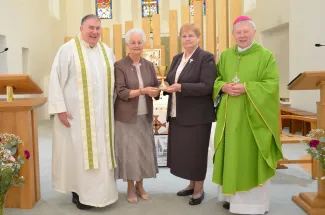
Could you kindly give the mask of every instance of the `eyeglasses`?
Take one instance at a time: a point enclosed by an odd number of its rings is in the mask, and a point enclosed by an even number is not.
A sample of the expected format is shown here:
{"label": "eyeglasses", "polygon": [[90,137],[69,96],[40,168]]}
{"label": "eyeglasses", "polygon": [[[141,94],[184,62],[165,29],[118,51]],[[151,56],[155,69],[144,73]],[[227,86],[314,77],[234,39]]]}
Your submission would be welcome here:
{"label": "eyeglasses", "polygon": [[186,38],[192,39],[196,36],[191,34],[189,35],[183,35],[181,36],[183,40],[184,39],[188,39]]}

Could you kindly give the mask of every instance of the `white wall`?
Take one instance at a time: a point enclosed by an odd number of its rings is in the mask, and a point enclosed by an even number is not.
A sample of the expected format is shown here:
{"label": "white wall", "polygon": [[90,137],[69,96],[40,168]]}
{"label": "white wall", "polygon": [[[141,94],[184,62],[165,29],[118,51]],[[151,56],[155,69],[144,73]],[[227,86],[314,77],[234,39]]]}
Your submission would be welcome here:
{"label": "white wall", "polygon": [[256,8],[256,4],[257,0],[243,0],[244,2],[244,6],[243,10],[244,8],[244,13],[247,13],[252,10]]}
{"label": "white wall", "polygon": [[[260,33],[267,30],[284,24],[288,22],[289,22],[289,14],[290,0],[257,0],[255,8],[250,8],[250,10],[245,14],[247,15],[253,19],[257,26],[257,29],[256,40],[261,43],[260,38],[261,37]],[[299,1],[301,0],[296,0]]]}
{"label": "white wall", "polygon": [[[308,5],[305,0],[290,0],[290,54],[290,80],[297,76],[300,73],[306,71],[321,70],[325,70],[325,48],[317,48],[313,45],[316,43],[325,43],[325,28],[321,27],[324,25],[325,14],[323,10],[325,6],[325,0],[318,0],[308,1]],[[320,100],[320,91],[291,91],[292,105],[296,107],[314,112],[316,112],[316,106],[315,102]]]}
{"label": "white wall", "polygon": [[290,96],[290,92],[287,88],[287,84],[289,83],[289,23],[288,23],[263,31],[261,34],[261,41],[263,41],[263,45],[267,48],[272,51],[277,63],[278,70],[280,79],[280,90],[279,88],[281,98],[289,98]]}
{"label": "white wall", "polygon": [[[309,70],[325,70],[325,65],[324,61],[325,53],[325,49],[317,48],[313,47],[315,43],[325,43],[325,28],[321,27],[325,18],[325,15],[322,11],[325,6],[325,0],[315,0],[306,2],[305,0],[258,0],[256,3],[256,8],[246,13],[249,16],[256,22],[257,30],[256,41],[263,43],[262,37],[261,33],[265,32],[270,29],[289,23],[289,63],[289,79],[290,81],[300,73]],[[313,112],[316,112],[316,102],[319,101],[319,91],[290,91],[290,98],[292,106],[293,107]],[[277,36],[273,39],[276,40]]]}
{"label": "white wall", "polygon": [[[7,58],[7,52],[2,52],[4,53],[0,53],[0,74],[6,74],[8,73]],[[4,51],[4,49],[8,47],[7,44],[7,39],[5,35],[1,35],[1,32],[0,34],[0,52]]]}
{"label": "white wall", "polygon": [[[37,82],[42,89],[44,89],[43,77],[49,74],[54,55],[58,48],[58,44],[63,42],[63,35],[65,35],[63,21],[57,21],[49,15],[49,8],[47,0],[24,0],[16,1],[0,0],[0,35],[4,35],[6,38],[6,44],[9,50],[6,54],[7,56],[7,61],[8,73],[11,74],[17,73],[19,74],[23,73],[24,64],[27,69],[26,73],[30,74],[33,79]],[[45,106],[39,110],[39,115],[40,119],[47,117]],[[28,59],[23,57],[23,48],[28,49]],[[0,61],[4,59],[1,57]]]}

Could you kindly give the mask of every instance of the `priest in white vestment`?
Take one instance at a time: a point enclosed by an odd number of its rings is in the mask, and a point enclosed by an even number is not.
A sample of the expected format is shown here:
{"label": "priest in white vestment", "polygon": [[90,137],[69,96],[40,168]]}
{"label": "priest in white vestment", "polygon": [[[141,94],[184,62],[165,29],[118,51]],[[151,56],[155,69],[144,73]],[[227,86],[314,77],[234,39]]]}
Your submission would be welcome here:
{"label": "priest in white vestment", "polygon": [[115,61],[113,51],[104,44],[99,41],[101,29],[100,19],[94,15],[87,15],[82,20],[79,35],[60,47],[53,64],[49,84],[49,114],[54,115],[53,138],[53,156],[52,177],[53,189],[62,193],[73,193],[72,201],[80,209],[88,209],[92,207],[104,207],[117,201],[118,195],[114,172],[116,166],[114,150],[114,116],[113,112],[114,96],[114,70],[113,66]]}

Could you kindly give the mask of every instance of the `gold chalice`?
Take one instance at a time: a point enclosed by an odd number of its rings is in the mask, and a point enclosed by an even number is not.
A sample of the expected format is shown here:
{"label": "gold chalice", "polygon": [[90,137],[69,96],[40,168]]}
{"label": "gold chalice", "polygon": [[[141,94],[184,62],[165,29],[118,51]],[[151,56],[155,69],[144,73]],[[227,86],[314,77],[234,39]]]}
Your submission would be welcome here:
{"label": "gold chalice", "polygon": [[161,83],[159,87],[158,88],[158,89],[163,90],[167,89],[167,84],[166,86],[164,78],[165,74],[165,73],[167,69],[167,66],[157,66],[157,69],[159,73],[161,76]]}

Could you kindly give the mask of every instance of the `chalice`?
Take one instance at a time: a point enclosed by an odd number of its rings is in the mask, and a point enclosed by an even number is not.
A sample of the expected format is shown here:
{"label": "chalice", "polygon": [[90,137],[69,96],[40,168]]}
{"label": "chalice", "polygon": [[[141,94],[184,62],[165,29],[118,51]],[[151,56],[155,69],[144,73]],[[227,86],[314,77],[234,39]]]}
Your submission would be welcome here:
{"label": "chalice", "polygon": [[167,89],[167,84],[166,86],[164,78],[165,74],[165,73],[167,69],[167,66],[157,66],[157,69],[159,73],[161,76],[161,83],[159,87],[158,88],[158,89],[163,90]]}

